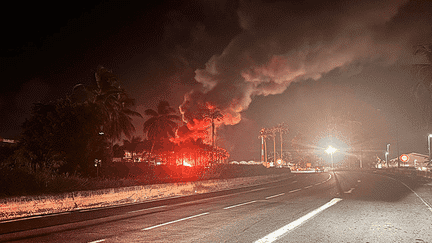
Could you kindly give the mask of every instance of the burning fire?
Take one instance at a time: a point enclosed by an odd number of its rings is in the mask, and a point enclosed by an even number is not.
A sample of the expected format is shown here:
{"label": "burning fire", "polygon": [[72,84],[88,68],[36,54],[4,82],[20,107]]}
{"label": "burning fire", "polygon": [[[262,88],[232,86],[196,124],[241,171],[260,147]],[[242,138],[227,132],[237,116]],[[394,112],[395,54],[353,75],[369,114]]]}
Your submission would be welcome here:
{"label": "burning fire", "polygon": [[192,165],[187,162],[185,161],[187,160],[183,160],[183,165],[185,166],[192,167]]}

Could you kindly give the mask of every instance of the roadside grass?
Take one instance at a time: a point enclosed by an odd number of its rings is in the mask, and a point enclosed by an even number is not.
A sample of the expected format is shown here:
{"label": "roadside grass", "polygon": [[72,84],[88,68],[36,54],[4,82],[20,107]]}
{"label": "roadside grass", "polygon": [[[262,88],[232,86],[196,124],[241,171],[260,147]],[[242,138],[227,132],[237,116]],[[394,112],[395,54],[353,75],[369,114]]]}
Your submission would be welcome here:
{"label": "roadside grass", "polygon": [[116,188],[165,183],[176,182],[182,182],[215,179],[223,179],[254,176],[268,175],[286,173],[290,170],[271,168],[266,168],[260,165],[241,165],[219,164],[209,167],[160,166],[146,166],[126,165],[129,167],[127,175],[125,173],[123,177],[110,177],[102,175],[98,177],[93,177],[87,178],[75,175],[60,175],[45,171],[31,172],[33,171],[24,168],[20,168],[12,170],[0,169],[0,200],[11,197],[30,196],[51,195],[69,192],[84,191],[88,191],[102,189]]}

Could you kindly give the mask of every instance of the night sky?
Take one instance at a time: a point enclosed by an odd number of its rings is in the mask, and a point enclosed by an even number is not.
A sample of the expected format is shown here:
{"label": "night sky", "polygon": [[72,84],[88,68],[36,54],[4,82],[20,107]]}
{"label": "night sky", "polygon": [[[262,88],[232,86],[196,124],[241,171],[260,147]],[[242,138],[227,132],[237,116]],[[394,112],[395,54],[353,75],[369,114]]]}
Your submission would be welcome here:
{"label": "night sky", "polygon": [[[229,1],[193,0],[187,1],[159,1],[155,3],[134,3],[110,1],[78,3],[10,3],[3,6],[1,60],[3,84],[0,90],[0,138],[17,138],[20,132],[20,125],[29,117],[32,104],[65,97],[76,83],[90,83],[98,65],[102,65],[117,74],[123,87],[137,102],[136,110],[144,115],[144,109],[155,109],[160,100],[166,100],[174,107],[181,107],[182,112],[193,112],[198,102],[209,102],[221,109],[224,119],[218,130],[218,144],[230,151],[232,160],[259,160],[260,141],[258,135],[260,129],[286,122],[291,131],[285,138],[287,143],[300,132],[306,144],[312,145],[323,135],[328,117],[348,117],[362,124],[362,128],[376,146],[369,149],[384,150],[386,143],[392,143],[391,158],[397,155],[393,146],[398,139],[400,153],[417,152],[427,154],[427,134],[432,132],[432,126],[428,130],[426,106],[431,102],[426,92],[417,92],[419,99],[415,98],[415,87],[418,82],[413,76],[411,65],[427,63],[427,58],[414,54],[414,45],[432,43],[432,1],[376,0],[354,1]],[[135,118],[136,135],[142,136],[143,118]]]}

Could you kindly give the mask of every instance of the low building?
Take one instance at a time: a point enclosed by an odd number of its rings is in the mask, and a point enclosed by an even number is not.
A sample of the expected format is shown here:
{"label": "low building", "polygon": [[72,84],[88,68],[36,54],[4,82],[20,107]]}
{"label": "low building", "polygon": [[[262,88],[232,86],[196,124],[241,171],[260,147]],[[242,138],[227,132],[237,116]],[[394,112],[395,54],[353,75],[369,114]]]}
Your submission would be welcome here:
{"label": "low building", "polygon": [[[429,159],[428,155],[417,153],[412,152],[407,154],[407,161],[405,162],[400,159],[402,158],[399,158],[401,168],[402,167],[413,167],[419,170],[427,170],[427,168],[431,166],[429,164],[428,166]],[[390,160],[390,167],[397,167],[398,163],[397,158],[395,158]]]}

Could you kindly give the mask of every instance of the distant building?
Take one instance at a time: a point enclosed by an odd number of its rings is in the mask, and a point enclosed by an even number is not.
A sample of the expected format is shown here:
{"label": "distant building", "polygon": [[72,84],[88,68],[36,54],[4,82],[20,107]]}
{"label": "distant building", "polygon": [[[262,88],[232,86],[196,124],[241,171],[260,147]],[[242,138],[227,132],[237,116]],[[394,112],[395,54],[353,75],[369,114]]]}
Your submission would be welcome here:
{"label": "distant building", "polygon": [[16,143],[17,141],[12,139],[8,139],[0,137],[0,142],[5,143]]}
{"label": "distant building", "polygon": [[[430,168],[430,165],[428,165],[428,159],[429,161],[428,155],[417,153],[412,152],[412,153],[405,154],[408,155],[408,161],[404,162],[399,159],[400,161],[400,166],[403,167],[413,167],[419,170],[427,170],[425,169],[429,166]],[[397,158],[394,158],[390,160],[390,167],[397,167],[398,165],[398,163]]]}

